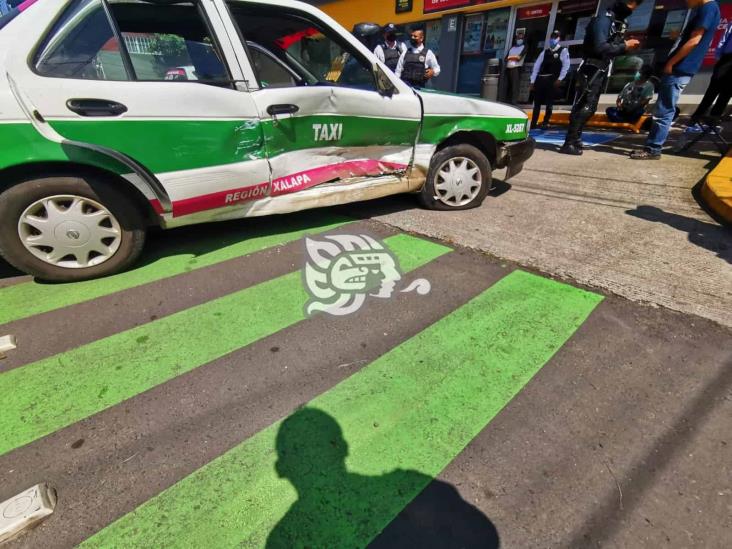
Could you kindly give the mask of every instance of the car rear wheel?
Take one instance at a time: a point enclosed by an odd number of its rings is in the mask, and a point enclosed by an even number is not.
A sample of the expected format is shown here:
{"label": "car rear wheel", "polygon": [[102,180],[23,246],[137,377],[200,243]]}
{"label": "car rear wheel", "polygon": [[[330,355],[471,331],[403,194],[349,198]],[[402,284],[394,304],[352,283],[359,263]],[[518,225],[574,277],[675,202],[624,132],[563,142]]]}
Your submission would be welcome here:
{"label": "car rear wheel", "polygon": [[492,172],[490,162],[482,152],[472,145],[462,144],[447,147],[439,152],[433,157],[425,184],[419,195],[420,203],[427,208],[439,210],[461,210],[473,208],[481,205],[490,190],[492,181]]}
{"label": "car rear wheel", "polygon": [[77,177],[62,176],[29,180],[13,186],[0,194],[0,254],[13,266],[42,280],[61,282],[77,281],[100,277],[118,272],[130,266],[139,256],[144,245],[146,229],[143,216],[135,202],[127,193],[98,178],[89,176]]}

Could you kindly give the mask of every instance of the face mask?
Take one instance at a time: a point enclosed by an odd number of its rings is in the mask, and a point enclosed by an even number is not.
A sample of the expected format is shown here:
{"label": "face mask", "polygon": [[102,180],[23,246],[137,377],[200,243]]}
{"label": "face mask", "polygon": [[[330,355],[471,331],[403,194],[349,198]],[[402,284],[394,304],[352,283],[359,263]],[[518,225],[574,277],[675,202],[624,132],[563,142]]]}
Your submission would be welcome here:
{"label": "face mask", "polygon": [[394,34],[387,34],[386,37],[387,41],[392,42],[396,40],[396,35]]}
{"label": "face mask", "polygon": [[556,48],[559,44],[559,39],[553,38],[549,41],[551,49],[552,48]]}
{"label": "face mask", "polygon": [[522,46],[524,44],[524,40],[522,39],[517,39],[516,41],[516,45],[518,46]]}
{"label": "face mask", "polygon": [[630,9],[626,3],[622,1],[619,1],[614,4],[612,10],[619,20],[624,20],[632,14],[633,10]]}
{"label": "face mask", "polygon": [[419,44],[418,40],[411,38],[410,41],[411,45],[418,48]]}
{"label": "face mask", "polygon": [[641,79],[641,75],[640,72],[636,72],[634,76],[634,79],[636,82],[640,80]]}

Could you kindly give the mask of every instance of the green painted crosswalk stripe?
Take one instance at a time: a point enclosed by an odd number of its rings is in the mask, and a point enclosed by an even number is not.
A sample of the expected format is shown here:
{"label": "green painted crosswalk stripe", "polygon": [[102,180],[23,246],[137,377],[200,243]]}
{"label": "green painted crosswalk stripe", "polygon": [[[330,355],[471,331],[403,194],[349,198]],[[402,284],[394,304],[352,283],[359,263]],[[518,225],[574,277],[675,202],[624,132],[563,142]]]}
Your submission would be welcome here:
{"label": "green painted crosswalk stripe", "polygon": [[[478,434],[562,346],[601,301],[601,296],[516,270],[490,289],[311,402],[308,407],[258,433],[90,538],[81,546],[106,548],[146,546],[161,547],[358,547],[367,545]],[[340,428],[347,442],[341,440]]]}
{"label": "green painted crosswalk stripe", "polygon": [[[294,324],[305,319],[303,309],[307,297],[298,271],[258,285],[52,357],[0,374],[0,392],[3,396],[3,410],[0,416],[0,455],[73,423]],[[450,251],[447,247],[406,235],[398,235],[384,240],[396,255],[404,272],[411,271]]]}
{"label": "green painted crosswalk stripe", "polygon": [[297,240],[307,234],[315,234],[333,229],[354,220],[343,217],[332,216],[321,222],[305,227],[295,221],[283,221],[277,232],[272,234],[271,229],[258,231],[249,224],[229,234],[202,238],[152,252],[142,258],[140,266],[132,270],[101,279],[69,284],[43,284],[28,282],[0,289],[0,324],[6,323],[64,307],[88,301],[107,295],[219,263]]}

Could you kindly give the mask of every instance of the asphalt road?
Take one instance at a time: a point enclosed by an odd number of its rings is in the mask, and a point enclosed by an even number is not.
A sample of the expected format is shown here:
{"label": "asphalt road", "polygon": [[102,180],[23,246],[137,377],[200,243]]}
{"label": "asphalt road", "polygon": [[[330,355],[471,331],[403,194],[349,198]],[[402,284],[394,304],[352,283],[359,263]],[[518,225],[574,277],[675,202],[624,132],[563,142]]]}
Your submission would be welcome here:
{"label": "asphalt road", "polygon": [[[0,419],[0,501],[39,482],[49,482],[58,492],[58,509],[42,525],[9,543],[8,547],[190,547],[266,546],[579,547],[727,547],[732,526],[732,332],[710,320],[634,303],[596,289],[574,286],[450,242],[438,242],[367,219],[380,204],[176,230],[153,235],[142,263],[132,271],[96,282],[43,286],[0,265],[0,334],[16,334],[19,348],[0,361],[0,392],[5,406]],[[304,315],[305,234],[367,234],[383,240],[399,260],[404,275],[391,299],[369,298],[359,311],[347,316]],[[419,278],[432,283],[428,295],[400,291]]]}

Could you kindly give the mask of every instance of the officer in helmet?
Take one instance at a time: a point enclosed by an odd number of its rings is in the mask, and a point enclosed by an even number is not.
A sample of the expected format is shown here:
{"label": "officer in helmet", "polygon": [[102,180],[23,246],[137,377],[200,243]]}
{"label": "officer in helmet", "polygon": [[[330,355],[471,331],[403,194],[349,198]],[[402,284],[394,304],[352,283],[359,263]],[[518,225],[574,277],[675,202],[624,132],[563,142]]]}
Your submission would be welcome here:
{"label": "officer in helmet", "polygon": [[578,70],[575,101],[571,112],[568,130],[565,142],[559,152],[572,155],[581,155],[583,151],[581,138],[584,125],[596,112],[600,96],[604,90],[608,75],[613,59],[639,47],[639,41],[634,39],[625,40],[624,35],[627,27],[626,20],[638,6],[642,5],[643,0],[617,0],[609,10],[592,18],[587,28],[583,45],[584,59]]}
{"label": "officer in helmet", "polygon": [[388,23],[384,28],[384,41],[375,47],[374,53],[378,59],[384,63],[391,71],[396,71],[399,60],[402,54],[406,52],[407,48],[403,42],[397,40],[397,29],[396,25],[392,23]]}
{"label": "officer in helmet", "polygon": [[424,30],[420,29],[412,30],[410,42],[405,52],[400,58],[395,72],[397,76],[409,85],[416,88],[424,87],[430,79],[439,75],[441,70],[436,57],[434,53],[424,45],[425,35]]}

